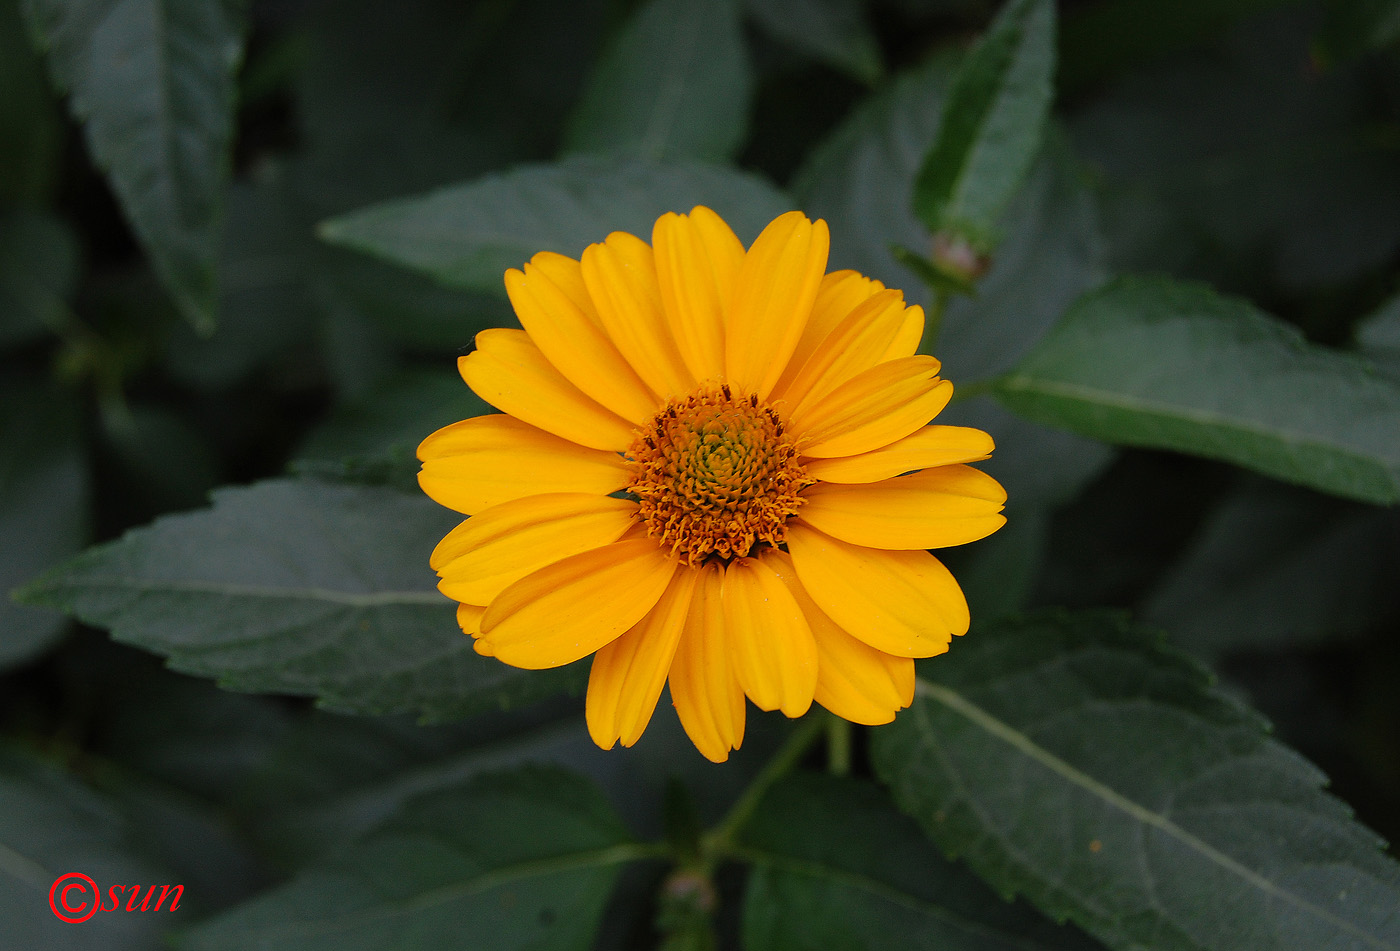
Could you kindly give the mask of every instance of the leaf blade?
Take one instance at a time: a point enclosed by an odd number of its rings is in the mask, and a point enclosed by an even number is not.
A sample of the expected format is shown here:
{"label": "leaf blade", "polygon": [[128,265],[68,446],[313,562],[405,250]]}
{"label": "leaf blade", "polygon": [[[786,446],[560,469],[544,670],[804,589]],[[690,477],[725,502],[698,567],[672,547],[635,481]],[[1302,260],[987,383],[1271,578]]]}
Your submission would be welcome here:
{"label": "leaf blade", "polygon": [[427,949],[459,947],[464,929],[482,946],[505,948],[588,948],[620,866],[646,854],[592,785],[563,770],[535,768],[476,778],[459,786],[417,797],[337,856],[280,888],[187,933],[181,947],[208,950],[249,947],[250,941],[265,949],[322,948],[366,949],[402,945]]}
{"label": "leaf blade", "polygon": [[[427,501],[385,489],[272,480],[247,488],[216,491],[213,509],[163,518],[113,543],[101,546],[48,573],[23,590],[28,601],[60,607],[91,623],[112,628],[116,639],[165,655],[174,668],[217,679],[229,689],[313,695],[327,707],[361,713],[413,712],[434,721],[542,697],[573,684],[580,672],[568,667],[536,678],[475,654],[453,619],[453,606],[433,589],[426,556],[455,518]],[[374,539],[373,554],[359,550],[365,539]]]}
{"label": "leaf blade", "polygon": [[1055,58],[1055,8],[1051,0],[1010,0],[955,75],[946,102],[938,137],[919,168],[913,199],[914,210],[931,232],[958,235],[983,251],[991,248],[997,216],[1016,190],[1039,149],[1042,131],[1049,113]]}
{"label": "leaf blade", "polygon": [[791,207],[790,200],[760,178],[726,169],[697,165],[669,166],[626,160],[579,157],[551,165],[530,165],[417,197],[378,205],[322,223],[319,233],[327,241],[366,252],[426,273],[445,284],[504,294],[502,274],[545,249],[577,257],[588,244],[602,240],[610,231],[620,230],[647,237],[658,216],[668,209],[687,213],[695,204],[707,204],[727,220],[741,238],[753,239],[765,224]]}
{"label": "leaf blade", "polygon": [[565,152],[630,155],[653,161],[693,159],[718,162],[731,158],[744,137],[751,84],[749,63],[735,0],[653,0],[638,10],[605,52],[569,122]]}
{"label": "leaf blade", "polygon": [[230,167],[236,72],[242,57],[242,28],[233,3],[223,0],[23,0],[31,29],[46,49],[50,75],[56,87],[70,94],[70,110],[83,125],[94,163],[106,170],[120,203],[173,299],[195,327],[208,333],[214,327],[217,291],[216,261],[224,190]]}
{"label": "leaf blade", "polygon": [[[1345,806],[1322,791],[1319,771],[1268,737],[1261,719],[1210,689],[1201,670],[1108,614],[1044,614],[991,627],[925,671],[911,713],[876,734],[875,765],[902,804],[946,850],[957,852],[1006,894],[1023,893],[1048,914],[1069,917],[1112,946],[1196,949],[1400,948],[1400,869],[1381,853],[1376,836],[1352,821]],[[1052,827],[1026,818],[1041,814],[1061,817]]]}
{"label": "leaf blade", "polygon": [[1400,388],[1380,377],[1362,360],[1305,343],[1297,332],[1243,302],[1221,297],[1203,286],[1158,279],[1122,279],[1078,300],[1058,327],[993,388],[998,400],[1020,415],[1106,441],[1188,452],[1237,464],[1271,476],[1347,497],[1387,505],[1400,499],[1400,452],[1392,437],[1400,426]]}

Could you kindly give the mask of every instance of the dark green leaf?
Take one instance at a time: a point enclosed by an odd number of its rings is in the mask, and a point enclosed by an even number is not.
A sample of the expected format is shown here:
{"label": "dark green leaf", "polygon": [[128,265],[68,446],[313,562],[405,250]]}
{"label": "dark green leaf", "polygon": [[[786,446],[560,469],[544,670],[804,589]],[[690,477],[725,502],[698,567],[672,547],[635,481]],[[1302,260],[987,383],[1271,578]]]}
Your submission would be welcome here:
{"label": "dark green leaf", "polygon": [[1397,294],[1371,315],[1357,328],[1356,337],[1357,343],[1363,354],[1373,361],[1379,369],[1400,382],[1400,294]]}
{"label": "dark green leaf", "polygon": [[211,330],[215,323],[217,242],[230,160],[236,71],[242,57],[242,31],[237,4],[229,0],[22,0],[34,32],[46,54],[54,84],[70,96],[71,111],[83,123],[94,162],[108,173],[115,193],[164,282],[183,313],[198,329]]}
{"label": "dark green leaf", "polygon": [[1042,131],[1050,108],[1055,61],[1055,8],[1053,0],[1009,0],[982,40],[959,65],[946,100],[938,137],[925,157],[916,180],[913,201],[914,212],[931,232],[958,235],[984,250],[992,248],[997,221],[1039,151]]}
{"label": "dark green leaf", "polygon": [[1241,300],[1222,297],[1203,286],[1156,279],[1124,279],[1082,298],[1053,332],[995,387],[998,398],[1019,414],[1111,442],[1176,450],[1224,460],[1279,478],[1344,496],[1382,504],[1400,500],[1400,387],[1379,376],[1361,359],[1307,344],[1297,332]]}
{"label": "dark green leaf", "polygon": [[78,551],[88,538],[89,479],[76,405],[69,394],[11,384],[0,388],[0,668],[30,659],[61,634],[67,622],[59,613],[16,604],[8,597],[11,589]]}
{"label": "dark green leaf", "polygon": [[1382,853],[1377,836],[1352,821],[1347,807],[1321,790],[1324,778],[1314,767],[1270,738],[1263,720],[1212,689],[1201,670],[1110,615],[1054,613],[977,628],[945,656],[925,664],[913,707],[874,734],[874,763],[900,803],[946,851],[961,857],[1004,894],[1023,894],[1048,914],[1071,919],[1113,947],[1179,951],[1288,951],[1400,949],[1400,868]]}
{"label": "dark green leaf", "polygon": [[456,518],[429,501],[388,490],[278,480],[216,492],[212,510],[165,517],[55,569],[24,590],[28,601],[61,607],[90,623],[112,628],[117,639],[167,656],[175,669],[216,678],[230,689],[314,695],[329,708],[361,713],[415,712],[429,719],[445,719],[547,695],[572,682],[579,671],[525,672],[476,655],[456,624],[451,603],[434,591],[427,556]]}
{"label": "dark green leaf", "polygon": [[230,188],[221,249],[220,325],[215,335],[202,335],[187,327],[174,329],[168,346],[167,365],[180,382],[206,389],[226,388],[244,380],[263,368],[304,362],[303,354],[313,326],[313,311],[305,285],[313,251],[318,250],[311,233],[312,222],[284,178],[270,175],[268,181],[256,184],[236,183]]}
{"label": "dark green leaf", "polygon": [[310,459],[332,460],[359,457],[380,457],[402,452],[411,458],[419,443],[437,429],[459,420],[495,412],[463,383],[450,364],[445,362],[441,371],[404,371],[387,380],[365,399],[341,408],[323,425],[313,432],[298,454]]}
{"label": "dark green leaf", "polygon": [[623,864],[647,854],[647,847],[635,844],[613,811],[589,783],[559,770],[535,769],[478,778],[460,787],[419,797],[320,867],[302,874],[289,884],[187,933],[179,946],[190,951],[228,949],[369,951],[387,948],[444,949],[470,946],[495,949],[589,949],[612,884]]}
{"label": "dark green leaf", "polygon": [[[1113,267],[1120,272],[1168,272],[1262,299],[1278,299],[1279,294],[1328,289],[1391,265],[1400,246],[1400,164],[1395,161],[1393,142],[1371,132],[1391,120],[1374,105],[1374,78],[1358,65],[1321,72],[1307,67],[1313,18],[1308,8],[1292,4],[1270,16],[1254,18],[1206,50],[1133,73],[1089,100],[1071,120],[1076,150],[1099,169],[1100,192]],[[1175,4],[1162,4],[1172,17]]]}
{"label": "dark green leaf", "polygon": [[668,209],[684,213],[697,204],[706,204],[722,215],[745,241],[752,240],[768,221],[792,207],[786,197],[762,180],[747,174],[715,167],[654,165],[640,162],[582,157],[552,165],[528,166],[417,198],[386,203],[323,223],[320,234],[328,241],[354,248],[430,273],[445,284],[503,293],[503,272],[545,249],[577,257],[589,243],[603,240],[610,231],[623,230],[649,238],[655,220]]}
{"label": "dark green leaf", "polygon": [[65,130],[62,113],[51,93],[38,57],[31,43],[16,2],[0,3],[0,88],[5,92],[0,98],[0,205],[42,203],[52,192],[62,166],[61,155]]}
{"label": "dark green leaf", "polygon": [[59,221],[46,215],[30,212],[15,212],[0,217],[0,348],[26,342],[62,326],[68,313],[67,301],[72,295],[77,278],[78,252],[72,233]]}
{"label": "dark green leaf", "polygon": [[[1096,203],[1061,135],[1051,135],[1040,160],[1002,219],[1006,236],[978,285],[976,298],[958,298],[949,302],[935,349],[949,377],[959,384],[989,378],[1007,369],[1038,340],[1080,294],[1102,281],[1106,274],[1105,251],[1098,227]],[[920,157],[934,139],[952,67],[948,57],[935,58],[865,105],[816,152],[794,186],[808,212],[825,218],[832,228],[832,267],[849,267],[905,291],[907,299],[928,307],[932,298],[913,272],[898,264],[889,249],[895,243],[928,255],[929,236],[908,206]]]}
{"label": "dark green leaf", "polygon": [[[110,907],[110,887],[122,885],[178,884],[169,872],[140,857],[135,830],[114,802],[56,770],[22,756],[0,751],[0,947],[52,951],[145,951],[157,945],[159,934],[188,921],[184,900],[175,912],[122,913],[96,912],[91,919],[77,924],[62,921],[50,910],[49,891],[56,879],[70,873],[82,873],[93,881]],[[68,892],[66,905],[80,914],[91,908],[92,892],[85,887]]]}
{"label": "dark green leaf", "polygon": [[882,77],[883,67],[879,43],[867,19],[861,0],[747,0],[748,11],[762,27],[778,39],[787,43],[867,84],[873,85]]}
{"label": "dark green leaf", "polygon": [[931,949],[942,951],[1043,951],[1092,948],[1097,945],[1075,929],[1057,926],[1022,904],[1010,905],[964,868],[954,865],[923,839],[913,822],[898,813],[884,792],[867,783],[808,774],[790,779],[773,789],[745,828],[739,857],[753,864],[744,905],[744,942],[748,951]]}
{"label": "dark green leaf", "polygon": [[742,141],[746,127],[750,86],[750,70],[736,0],[652,0],[638,9],[604,53],[571,120],[564,148],[571,152],[626,155],[653,161],[687,159],[722,161],[731,157]]}
{"label": "dark green leaf", "polygon": [[851,268],[912,293],[923,293],[915,287],[914,275],[896,264],[889,249],[894,244],[927,253],[930,235],[911,210],[914,179],[921,160],[934,141],[957,59],[946,53],[933,56],[927,62],[900,75],[890,87],[870,97],[815,150],[794,178],[792,191],[809,214],[825,218],[831,226],[831,267]]}
{"label": "dark green leaf", "polygon": [[1327,5],[1327,17],[1321,32],[1322,45],[1326,54],[1336,58],[1349,58],[1396,44],[1400,39],[1400,3],[1395,0],[1331,0]]}
{"label": "dark green leaf", "polygon": [[1229,497],[1213,512],[1182,560],[1164,577],[1141,609],[1145,620],[1170,632],[1173,641],[1204,657],[1239,649],[1273,649],[1332,641],[1382,627],[1388,617],[1400,617],[1400,595],[1393,582],[1400,573],[1400,520],[1395,512],[1379,512],[1267,483]]}

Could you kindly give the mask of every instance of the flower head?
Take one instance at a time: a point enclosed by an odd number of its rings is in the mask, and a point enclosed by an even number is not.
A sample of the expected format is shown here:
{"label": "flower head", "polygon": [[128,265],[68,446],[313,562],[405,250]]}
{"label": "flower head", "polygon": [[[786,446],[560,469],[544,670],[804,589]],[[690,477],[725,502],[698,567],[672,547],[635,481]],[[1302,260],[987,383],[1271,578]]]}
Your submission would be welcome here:
{"label": "flower head", "polygon": [[887,722],[913,699],[913,658],[937,655],[969,627],[968,605],[952,576],[928,550],[973,541],[1000,528],[1005,492],[992,478],[966,464],[989,457],[993,440],[975,428],[928,425],[952,396],[937,359],[917,354],[924,314],[898,292],[848,270],[825,273],[829,238],[825,224],[791,211],[770,223],[747,251],[719,215],[701,206],[686,215],[667,214],[656,222],[651,243],[621,232],[587,248],[579,261],[544,251],[504,279],[522,329],[485,330],[458,366],[468,386],[502,413],[465,420],[431,434],[419,447],[423,491],[468,518],[442,540],[430,559],[478,652],[521,668],[550,668],[594,654],[586,704],[589,732],[601,747],[639,739],[667,683],[682,725],[703,755],[720,762],[743,741],[746,697],[761,708],[800,717],[814,700],[838,715],[866,725]]}

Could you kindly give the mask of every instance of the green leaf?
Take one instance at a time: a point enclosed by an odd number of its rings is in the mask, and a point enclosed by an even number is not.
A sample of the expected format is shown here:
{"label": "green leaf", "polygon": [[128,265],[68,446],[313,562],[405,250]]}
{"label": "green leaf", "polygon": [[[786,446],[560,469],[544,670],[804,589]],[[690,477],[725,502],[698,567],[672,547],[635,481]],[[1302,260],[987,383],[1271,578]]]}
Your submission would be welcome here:
{"label": "green leaf", "polygon": [[61,327],[68,313],[67,301],[73,293],[78,271],[78,248],[72,233],[62,222],[43,214],[22,211],[0,216],[0,348],[24,343]]}
{"label": "green leaf", "polygon": [[533,769],[478,778],[457,788],[419,797],[332,859],[266,895],[188,932],[178,946],[189,951],[230,949],[367,951],[387,948],[444,949],[470,946],[495,949],[589,949],[616,875],[625,863],[648,854],[647,847],[635,844],[611,808],[588,782],[560,770]]}
{"label": "green leaf", "polygon": [[972,874],[942,857],[921,835],[915,823],[897,812],[885,793],[869,783],[802,773],[773,788],[745,828],[737,857],[752,864],[743,911],[744,947],[750,951],[925,949],[944,951],[1051,951],[1055,949],[1088,949],[1098,946],[1075,929],[1057,926],[1023,904],[1009,905]]}
{"label": "green leaf", "polygon": [[1320,39],[1323,50],[1329,57],[1341,59],[1354,57],[1400,43],[1400,3],[1395,0],[1331,0],[1327,5],[1327,16],[1322,29]]}
{"label": "green leaf", "polygon": [[1394,580],[1400,572],[1400,512],[1374,510],[1267,483],[1231,495],[1211,514],[1180,562],[1164,575],[1142,608],[1144,620],[1171,633],[1172,641],[1205,658],[1240,649],[1273,650],[1334,641],[1368,632],[1400,611]]}
{"label": "green leaf", "polygon": [[1040,148],[1041,136],[1050,108],[1055,60],[1055,9],[1053,0],[1009,0],[982,40],[960,64],[946,100],[939,135],[920,168],[913,197],[914,211],[931,232],[955,234],[988,251],[993,246],[997,218],[1020,184]]}
{"label": "green leaf", "polygon": [[409,370],[393,375],[364,399],[338,409],[326,423],[314,430],[299,452],[301,456],[312,459],[333,460],[361,457],[382,457],[394,454],[404,454],[411,458],[418,444],[434,431],[459,420],[495,412],[467,387],[448,364],[438,371]]}
{"label": "green leaf", "polygon": [[751,240],[773,218],[791,208],[790,200],[758,177],[722,168],[696,165],[669,166],[630,161],[581,157],[556,164],[527,166],[416,198],[390,202],[322,223],[321,234],[327,241],[361,250],[428,273],[445,284],[504,293],[503,274],[508,268],[518,267],[539,251],[549,250],[577,257],[588,244],[602,240],[615,229],[649,238],[654,221],[667,210],[686,212],[696,204],[707,204],[724,217],[743,240]]}
{"label": "green leaf", "polygon": [[[1011,367],[1061,316],[1072,301],[1106,277],[1105,246],[1099,231],[1097,203],[1061,135],[1051,135],[1025,186],[1016,194],[1002,221],[1005,236],[987,273],[978,281],[976,298],[957,298],[948,303],[935,349],[949,377],[958,385],[992,377]],[[805,209],[828,220],[832,231],[832,268],[849,267],[905,291],[907,298],[928,308],[932,299],[913,271],[896,262],[889,246],[896,244],[928,253],[928,233],[909,207],[918,162],[936,135],[952,67],[950,57],[939,56],[901,78],[891,89],[872,98],[815,153],[793,186]]]}
{"label": "green leaf", "polygon": [[63,115],[48,86],[41,63],[31,43],[16,2],[0,3],[0,88],[5,92],[0,98],[0,207],[21,204],[41,205],[51,196],[63,165],[61,152],[66,132]]}
{"label": "green leaf", "polygon": [[[1365,68],[1300,69],[1316,18],[1292,3],[1271,16],[1255,17],[1198,54],[1137,70],[1088,99],[1071,120],[1076,149],[1096,168],[1113,266],[1119,272],[1163,272],[1199,280],[1262,300],[1306,292],[1325,297],[1339,286],[1391,267],[1400,248],[1400,167],[1391,141],[1371,133],[1384,118],[1373,106],[1373,78]],[[1171,17],[1177,5],[1164,3]]]}
{"label": "green leaf", "polygon": [[70,394],[10,383],[0,388],[0,552],[4,553],[0,560],[0,668],[29,660],[53,642],[66,628],[66,619],[59,613],[18,605],[8,597],[11,589],[78,551],[88,538],[90,485],[80,426],[79,409]]}
{"label": "green leaf", "polygon": [[862,0],[747,0],[747,9],[760,26],[777,39],[789,44],[869,85],[873,85],[881,79],[884,69],[878,40],[867,20]]}
{"label": "green leaf", "polygon": [[749,62],[735,0],[651,0],[637,11],[606,49],[570,121],[564,149],[570,152],[627,155],[654,161],[685,159],[721,161],[732,157],[745,135],[751,83]]}
{"label": "green leaf", "polygon": [[1400,293],[1386,302],[1358,326],[1356,332],[1356,341],[1362,353],[1376,364],[1378,368],[1400,382]]}
{"label": "green leaf", "polygon": [[177,670],[216,678],[229,689],[315,695],[324,706],[357,713],[414,712],[430,720],[446,719],[548,695],[574,682],[580,671],[526,672],[477,655],[453,619],[453,605],[435,591],[427,556],[457,518],[429,501],[389,490],[272,480],[246,488],[218,490],[211,510],[165,517],[112,543],[94,548],[23,589],[26,601],[60,607],[91,624],[112,628],[116,639],[163,654]]}
{"label": "green leaf", "polygon": [[228,176],[234,111],[235,75],[242,56],[242,29],[237,2],[227,0],[22,0],[32,29],[47,58],[53,83],[70,97],[70,110],[84,126],[94,164],[105,170],[127,216],[179,309],[198,330],[211,331],[215,321],[217,248],[225,184]]}
{"label": "green leaf", "polygon": [[1274,477],[1343,496],[1384,504],[1400,500],[1400,386],[1381,378],[1362,359],[1307,344],[1296,330],[1263,314],[1245,301],[1222,297],[1204,286],[1157,279],[1123,279],[1082,298],[1053,332],[995,387],[996,396],[1009,408],[1032,419],[1112,442],[1176,450],[1231,462]]}
{"label": "green leaf", "polygon": [[[62,922],[50,909],[48,892],[57,878],[73,872],[89,876],[110,906],[112,885],[178,884],[169,872],[140,857],[136,830],[115,803],[55,769],[10,751],[0,751],[0,945],[10,949],[30,948],[48,951],[144,951],[157,945],[161,931],[184,924],[188,917],[183,900],[176,912],[100,913],[81,923]],[[91,907],[92,891],[75,889],[68,893],[67,907],[81,912]]]}
{"label": "green leaf", "polygon": [[1382,853],[1378,837],[1352,820],[1346,806],[1320,789],[1325,779],[1314,767],[1269,737],[1263,720],[1211,688],[1203,671],[1109,614],[1048,614],[978,628],[945,656],[925,664],[913,706],[873,736],[874,765],[900,804],[945,851],[961,857],[1003,894],[1022,894],[1051,916],[1070,919],[1115,948],[1151,948],[1155,951],[1400,949],[1400,867]]}

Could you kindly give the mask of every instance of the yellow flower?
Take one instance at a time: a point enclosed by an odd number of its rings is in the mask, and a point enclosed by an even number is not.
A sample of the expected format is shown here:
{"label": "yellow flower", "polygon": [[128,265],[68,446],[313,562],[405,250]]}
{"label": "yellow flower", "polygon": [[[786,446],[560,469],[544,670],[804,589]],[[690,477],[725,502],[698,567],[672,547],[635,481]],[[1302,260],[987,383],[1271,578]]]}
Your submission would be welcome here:
{"label": "yellow flower", "polygon": [[927,549],[967,543],[1000,528],[1005,492],[994,479],[965,464],[989,457],[993,440],[979,429],[927,425],[952,397],[937,360],[917,353],[925,316],[898,292],[848,270],[825,274],[829,242],[826,224],[792,211],[771,222],[747,251],[719,215],[701,206],[686,216],[667,213],[655,223],[651,244],[620,231],[585,249],[580,261],[544,251],[504,279],[522,329],[486,329],[458,366],[468,386],[502,413],[465,420],[431,434],[419,447],[420,485],[434,500],[469,517],[440,542],[430,560],[478,653],[524,669],[551,668],[594,654],[585,710],[590,734],[602,748],[639,739],[667,682],[681,722],[702,755],[719,763],[743,742],[746,696],[762,709],[800,717],[814,701],[858,724],[886,723],[913,699],[913,658],[941,654],[970,624],[965,598],[951,574]]}

